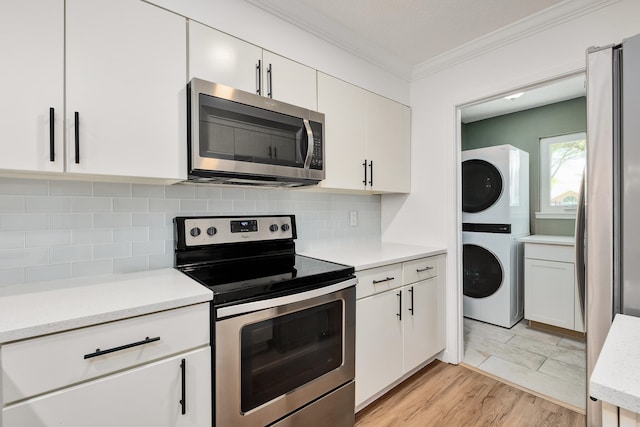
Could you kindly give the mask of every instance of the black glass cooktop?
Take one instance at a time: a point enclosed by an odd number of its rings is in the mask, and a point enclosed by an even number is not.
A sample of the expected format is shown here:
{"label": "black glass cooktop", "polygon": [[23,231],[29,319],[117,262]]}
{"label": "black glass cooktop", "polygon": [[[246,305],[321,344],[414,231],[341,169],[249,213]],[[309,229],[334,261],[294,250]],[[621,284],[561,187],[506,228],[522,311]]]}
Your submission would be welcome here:
{"label": "black glass cooktop", "polygon": [[295,254],[280,256],[254,258],[250,259],[246,258],[194,267],[184,267],[179,269],[214,292],[213,304],[217,306],[224,306],[296,293],[318,288],[343,281],[354,276],[354,267],[339,264]]}

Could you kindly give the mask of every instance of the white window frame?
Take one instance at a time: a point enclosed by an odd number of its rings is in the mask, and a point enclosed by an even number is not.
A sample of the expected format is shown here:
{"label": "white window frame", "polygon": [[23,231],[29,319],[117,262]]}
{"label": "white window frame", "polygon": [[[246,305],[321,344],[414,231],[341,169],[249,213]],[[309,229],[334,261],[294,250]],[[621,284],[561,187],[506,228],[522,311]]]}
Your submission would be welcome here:
{"label": "white window frame", "polygon": [[539,199],[539,207],[540,211],[536,213],[536,219],[575,219],[576,213],[576,208],[571,208],[559,206],[551,206],[549,203],[549,191],[550,187],[549,178],[549,146],[553,144],[573,141],[582,139],[586,139],[586,132],[577,132],[569,134],[540,138],[539,143]]}

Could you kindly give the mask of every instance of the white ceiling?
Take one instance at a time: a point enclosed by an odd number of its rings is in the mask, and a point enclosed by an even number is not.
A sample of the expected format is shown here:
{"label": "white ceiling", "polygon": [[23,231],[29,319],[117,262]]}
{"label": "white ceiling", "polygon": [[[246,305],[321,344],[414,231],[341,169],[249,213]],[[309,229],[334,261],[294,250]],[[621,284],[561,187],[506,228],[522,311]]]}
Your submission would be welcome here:
{"label": "white ceiling", "polygon": [[[364,59],[408,81],[427,70],[446,67],[447,61],[455,61],[476,51],[489,49],[528,32],[547,27],[550,22],[556,22],[581,13],[606,1],[602,0],[245,0],[252,4]],[[535,106],[575,97],[575,82],[558,85],[552,90],[536,93]],[[504,105],[514,111],[529,107],[523,105],[535,95],[528,94],[519,101]],[[487,112],[476,106],[466,119],[473,121],[471,114],[486,117]],[[496,115],[500,105],[494,102],[492,115]]]}

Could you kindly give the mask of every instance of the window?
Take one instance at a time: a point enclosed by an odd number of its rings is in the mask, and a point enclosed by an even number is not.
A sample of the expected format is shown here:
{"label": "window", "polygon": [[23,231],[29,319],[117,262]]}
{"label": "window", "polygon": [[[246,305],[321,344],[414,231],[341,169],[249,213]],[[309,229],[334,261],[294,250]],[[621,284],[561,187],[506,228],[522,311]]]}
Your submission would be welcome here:
{"label": "window", "polygon": [[582,132],[540,139],[540,212],[535,213],[537,218],[574,218],[577,206],[582,178],[586,162],[586,133]]}

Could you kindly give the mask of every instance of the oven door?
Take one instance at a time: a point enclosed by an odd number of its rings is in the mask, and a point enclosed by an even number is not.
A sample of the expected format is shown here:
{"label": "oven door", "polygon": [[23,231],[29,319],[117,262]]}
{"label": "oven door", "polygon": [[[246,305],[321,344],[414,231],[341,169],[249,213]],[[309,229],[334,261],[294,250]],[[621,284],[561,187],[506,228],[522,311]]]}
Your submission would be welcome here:
{"label": "oven door", "polygon": [[[355,373],[355,285],[358,279],[350,279],[343,282],[307,292],[239,305],[216,309],[215,336],[215,417],[217,426],[264,426],[281,419],[313,402],[318,411],[327,412],[327,405],[318,405],[317,401],[346,384],[353,381]],[[354,413],[353,405],[346,405],[343,416],[353,421]]]}

